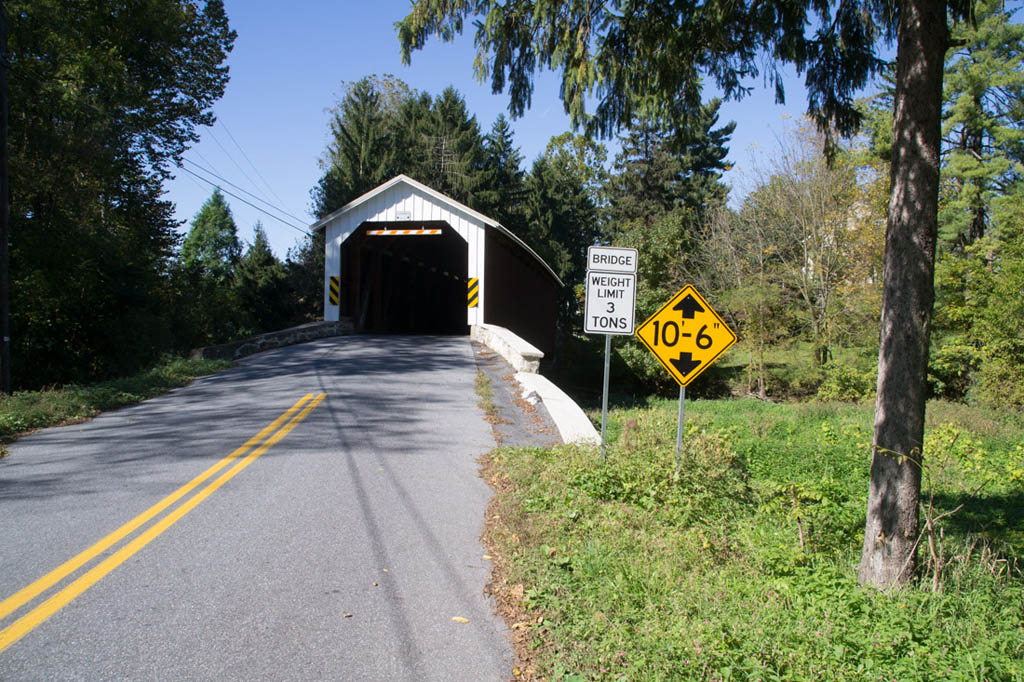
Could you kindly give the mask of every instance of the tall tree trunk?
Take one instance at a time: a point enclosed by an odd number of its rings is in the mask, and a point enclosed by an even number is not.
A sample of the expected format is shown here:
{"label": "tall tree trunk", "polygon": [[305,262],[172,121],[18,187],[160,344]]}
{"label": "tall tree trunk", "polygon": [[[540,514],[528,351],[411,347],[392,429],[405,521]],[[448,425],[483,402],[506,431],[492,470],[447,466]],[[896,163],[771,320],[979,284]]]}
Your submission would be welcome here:
{"label": "tall tree trunk", "polygon": [[884,589],[905,584],[914,577],[918,528],[929,338],[934,291],[933,283],[937,222],[942,87],[944,56],[948,42],[945,1],[933,0],[904,0],[900,5],[890,202],[886,234],[877,398],[866,527],[859,575],[860,583]]}

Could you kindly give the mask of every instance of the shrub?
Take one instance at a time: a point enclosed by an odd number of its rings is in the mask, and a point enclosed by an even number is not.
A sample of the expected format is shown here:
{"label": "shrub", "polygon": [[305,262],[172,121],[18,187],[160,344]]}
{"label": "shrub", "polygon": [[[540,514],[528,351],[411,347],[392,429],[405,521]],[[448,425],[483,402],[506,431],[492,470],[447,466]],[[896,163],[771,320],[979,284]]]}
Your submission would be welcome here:
{"label": "shrub", "polygon": [[982,360],[981,353],[975,345],[959,337],[950,337],[933,345],[929,357],[928,378],[929,388],[934,396],[952,400],[965,400],[972,383],[972,375],[978,368]]}
{"label": "shrub", "polygon": [[823,379],[818,389],[817,395],[819,399],[828,401],[832,400],[858,402],[872,398],[875,392],[877,381],[877,368],[862,370],[850,365],[841,363],[831,363],[825,366]]}

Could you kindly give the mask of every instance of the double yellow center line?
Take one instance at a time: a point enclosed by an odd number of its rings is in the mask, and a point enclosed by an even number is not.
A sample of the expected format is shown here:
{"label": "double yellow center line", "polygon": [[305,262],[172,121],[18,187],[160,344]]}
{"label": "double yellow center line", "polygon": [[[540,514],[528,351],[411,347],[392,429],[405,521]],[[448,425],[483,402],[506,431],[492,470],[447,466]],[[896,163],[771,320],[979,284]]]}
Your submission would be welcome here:
{"label": "double yellow center line", "polygon": [[236,463],[178,507],[122,547],[14,622],[0,631],[0,653],[61,609],[161,534],[289,433],[314,410],[327,395],[322,393],[316,396],[308,393],[279,417],[237,449],[167,497],[88,548],[29,585],[0,602],[0,620],[4,619],[106,551],[183,498],[230,464]]}

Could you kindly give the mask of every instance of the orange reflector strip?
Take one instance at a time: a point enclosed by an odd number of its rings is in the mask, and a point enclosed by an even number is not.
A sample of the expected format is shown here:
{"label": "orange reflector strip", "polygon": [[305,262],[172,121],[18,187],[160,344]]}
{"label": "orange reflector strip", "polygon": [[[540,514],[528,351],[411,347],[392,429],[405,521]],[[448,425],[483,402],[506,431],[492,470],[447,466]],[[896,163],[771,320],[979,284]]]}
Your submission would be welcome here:
{"label": "orange reflector strip", "polygon": [[442,229],[404,229],[402,230],[367,230],[366,234],[376,236],[407,236],[430,235],[441,235]]}

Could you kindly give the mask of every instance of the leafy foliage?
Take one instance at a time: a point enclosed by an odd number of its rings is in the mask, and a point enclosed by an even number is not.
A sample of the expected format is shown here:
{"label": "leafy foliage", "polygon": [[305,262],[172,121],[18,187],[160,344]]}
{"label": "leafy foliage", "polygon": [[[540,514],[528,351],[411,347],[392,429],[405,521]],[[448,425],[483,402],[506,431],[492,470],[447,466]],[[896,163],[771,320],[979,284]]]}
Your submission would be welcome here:
{"label": "leafy foliage", "polygon": [[825,367],[823,379],[817,393],[818,398],[824,400],[857,401],[873,399],[877,380],[877,368],[873,367],[865,370],[856,368],[848,364],[831,363]]}
{"label": "leafy foliage", "polygon": [[[539,0],[517,3],[420,0],[397,26],[404,62],[433,35],[449,41],[462,31],[466,19],[476,16],[477,76],[489,80],[495,93],[509,89],[511,112],[518,117],[531,102],[533,73],[548,68],[562,71],[562,100],[575,125],[584,123],[606,135],[641,114],[665,121],[679,121],[700,105],[701,75],[712,77],[728,98],[741,96],[751,89],[745,82],[762,74],[774,86],[779,100],[785,99],[779,63],[792,63],[806,78],[809,96],[809,114],[845,134],[853,131],[861,119],[851,96],[884,64],[876,52],[876,44],[895,35],[894,13],[888,3],[868,0],[846,3],[790,2],[783,5],[739,2],[625,2],[595,6],[562,0]],[[587,99],[596,95],[598,101],[592,116],[586,114]]]}
{"label": "leafy foliage", "polygon": [[212,123],[211,104],[222,95],[228,77],[224,61],[235,37],[219,0],[122,0],[102,4],[80,1],[24,0],[3,3],[9,38],[11,319],[13,382],[16,388],[126,373],[152,361],[173,343],[174,330],[165,315],[172,299],[166,286],[168,266],[177,242],[171,204],[161,199],[161,184],[188,144],[196,140],[196,127]]}
{"label": "leafy foliage", "polygon": [[985,426],[989,418],[979,410],[964,408],[957,414],[971,426],[944,421],[953,405],[931,404],[941,421],[929,430],[926,486],[939,514],[975,499],[971,517],[961,512],[939,519],[943,539],[939,589],[929,580],[893,596],[859,588],[855,571],[863,527],[863,494],[869,474],[862,454],[871,438],[870,407],[812,403],[792,406],[737,400],[690,402],[681,474],[674,474],[675,402],[657,401],[643,408],[612,410],[607,464],[590,448],[497,450],[487,473],[499,485],[486,538],[505,576],[495,590],[517,603],[533,662],[530,673],[555,680],[772,679],[969,679],[980,676],[1010,680],[1024,674],[1020,634],[1023,623],[1024,574],[1019,559],[1024,537],[1004,520],[1024,494],[1020,480],[1008,480],[1003,462],[1021,464],[1024,421]]}
{"label": "leafy foliage", "polygon": [[231,363],[217,360],[192,360],[168,356],[149,369],[129,377],[86,385],[77,385],[33,391],[22,391],[0,398],[0,441],[8,441],[27,431],[52,426],[83,421],[102,412],[138,402],[162,394],[173,388],[186,385],[197,377],[226,369]]}

